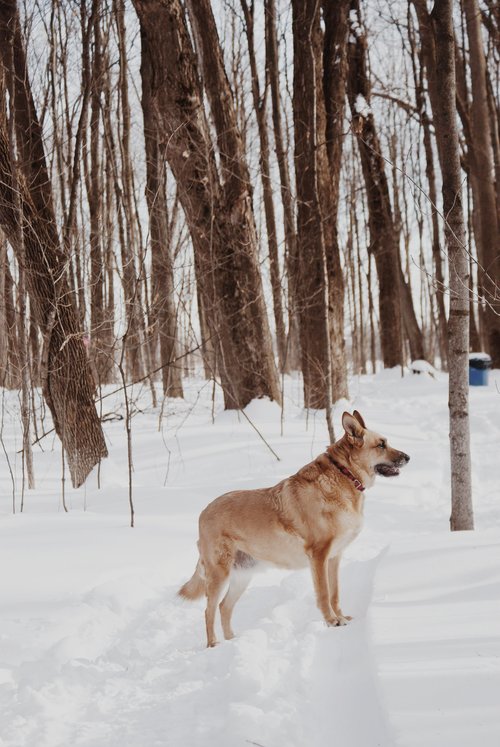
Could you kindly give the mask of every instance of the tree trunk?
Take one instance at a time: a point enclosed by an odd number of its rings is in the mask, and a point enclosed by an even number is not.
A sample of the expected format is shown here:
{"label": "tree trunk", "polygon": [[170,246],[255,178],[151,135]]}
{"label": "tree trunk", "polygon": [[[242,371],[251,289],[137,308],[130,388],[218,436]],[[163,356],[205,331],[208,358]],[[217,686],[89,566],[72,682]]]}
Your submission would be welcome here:
{"label": "tree trunk", "polygon": [[[352,126],[357,138],[366,189],[369,215],[370,237],[370,250],[374,255],[379,284],[379,306],[381,343],[384,366],[388,368],[403,364],[403,355],[401,317],[399,248],[393,220],[388,186],[380,144],[376,130],[373,114],[369,107],[371,87],[367,72],[366,61],[367,39],[358,22],[351,24],[351,34],[349,44],[349,61],[348,94],[352,117]],[[359,20],[359,0],[352,0],[350,13],[356,12]]]}
{"label": "tree trunk", "polygon": [[288,277],[288,318],[287,363],[292,371],[300,368],[300,353],[299,330],[296,295],[297,291],[296,284],[297,241],[293,203],[287,151],[284,138],[281,117],[279,68],[275,0],[264,0],[265,20],[266,63],[271,93],[273,129],[276,156],[280,177],[281,196],[283,209],[284,229],[286,252],[286,266]]}
{"label": "tree trunk", "polygon": [[470,157],[470,167],[474,174],[473,193],[478,213],[479,242],[478,253],[481,267],[480,283],[486,301],[485,312],[485,323],[489,352],[492,358],[494,367],[500,368],[500,283],[499,234],[498,225],[492,144],[490,134],[488,98],[486,79],[486,63],[481,30],[481,15],[477,0],[464,0],[464,6],[469,44],[469,56],[472,102],[470,112],[470,138],[468,144]]}
{"label": "tree trunk", "polygon": [[25,476],[27,475],[29,489],[35,489],[35,480],[31,439],[30,369],[29,362],[29,350],[27,338],[27,304],[25,274],[25,252],[22,213],[22,209],[20,197],[19,175],[15,141],[16,113],[13,105],[15,80],[14,62],[12,52],[12,42],[10,47],[9,84],[9,100],[8,133],[10,151],[9,155],[12,171],[12,188],[13,206],[18,230],[16,238],[16,242],[18,261],[18,331],[19,355],[21,370],[21,417],[23,433],[22,469],[22,487],[21,510],[23,509],[24,497]]}
{"label": "tree trunk", "polygon": [[[221,63],[220,43],[205,50],[205,79],[216,123],[224,185],[220,183],[202,97],[194,53],[189,36],[185,17],[179,0],[157,1],[133,0],[141,25],[142,56],[148,56],[152,71],[151,99],[164,152],[178,185],[180,199],[188,224],[197,258],[198,276],[211,335],[219,343],[218,360],[226,408],[242,408],[255,397],[266,396],[279,401],[280,397],[257,257],[256,239],[246,165],[242,157],[241,142],[236,126],[230,91]],[[215,42],[212,12],[208,17],[200,18],[204,36]],[[197,7],[193,16],[194,23],[201,10]]]}
{"label": "tree trunk", "polygon": [[14,281],[10,270],[7,252],[7,245],[4,236],[0,236],[0,326],[0,333],[2,341],[0,368],[0,386],[10,389],[16,389],[20,387],[20,379],[21,363],[19,357],[19,346],[16,319],[16,311],[14,297]]}
{"label": "tree trunk", "polygon": [[425,58],[422,44],[418,50],[415,38],[413,16],[409,11],[409,39],[412,59],[416,106],[419,116],[422,133],[425,157],[425,171],[427,179],[432,229],[432,252],[435,281],[435,295],[438,311],[438,339],[441,367],[447,371],[447,320],[444,299],[444,276],[441,252],[437,200],[437,194],[434,164],[434,156],[430,122],[426,107],[426,100],[424,92],[424,78]]}
{"label": "tree trunk", "polygon": [[[0,5],[0,52],[5,70],[9,76],[9,54],[12,47],[15,75],[16,135],[20,159],[19,166],[20,175],[19,196],[23,227],[26,283],[34,314],[45,338],[43,381],[44,396],[51,411],[55,427],[67,456],[73,485],[80,486],[94,466],[108,453],[95,408],[93,382],[72,295],[67,284],[66,261],[59,246],[50,183],[46,167],[41,132],[30,90],[16,4],[11,0]],[[0,225],[16,254],[20,251],[19,240],[20,230],[13,192],[13,174],[3,99],[0,114]]]}
{"label": "tree trunk", "polygon": [[266,116],[267,84],[266,80],[264,93],[261,97],[259,78],[254,46],[254,8],[249,9],[246,0],[240,0],[245,18],[245,29],[247,37],[252,81],[252,93],[260,140],[260,160],[263,196],[269,252],[270,274],[276,332],[277,349],[280,371],[289,370],[286,352],[286,338],[283,314],[282,294],[275,215],[270,167],[270,157],[269,142]]}
{"label": "tree trunk", "polygon": [[103,259],[103,208],[104,192],[102,178],[100,139],[101,97],[103,86],[103,72],[100,28],[102,21],[96,11],[93,22],[93,58],[92,71],[86,70],[90,65],[88,49],[84,49],[84,75],[91,75],[90,151],[90,164],[88,184],[88,194],[90,233],[90,352],[98,385],[110,383],[113,379],[114,360],[112,343],[109,328],[110,322],[107,317],[104,300],[105,278],[105,269]]}
{"label": "tree trunk", "polygon": [[344,0],[338,3],[324,3],[325,27],[324,37],[318,22],[313,29],[313,48],[315,56],[316,80],[316,95],[318,146],[317,151],[318,181],[323,227],[327,273],[328,305],[333,401],[348,397],[347,370],[344,333],[344,281],[341,264],[337,225],[343,133],[344,108],[347,68],[347,39],[348,29],[347,18],[349,2]]}
{"label": "tree trunk", "polygon": [[141,64],[142,88],[142,105],[144,128],[146,163],[146,196],[149,213],[149,229],[152,265],[151,291],[152,295],[152,324],[159,339],[163,390],[164,396],[175,397],[183,397],[181,364],[171,363],[177,357],[177,318],[174,299],[174,281],[167,207],[165,160],[160,148],[158,134],[151,104],[151,68],[148,55]]}
{"label": "tree trunk", "polygon": [[430,18],[436,53],[436,103],[439,108],[437,120],[435,115],[436,133],[442,158],[442,178],[443,210],[446,218],[445,233],[450,269],[450,310],[448,330],[449,392],[451,474],[451,530],[474,529],[471,490],[471,469],[468,400],[469,290],[469,268],[464,217],[463,213],[460,156],[456,107],[456,85],[454,43],[452,19],[452,0],[436,0]]}
{"label": "tree trunk", "polygon": [[423,335],[417,320],[414,308],[410,286],[406,281],[400,266],[400,285],[402,314],[404,326],[410,349],[410,353],[412,360],[418,360],[425,359],[424,340]]}
{"label": "tree trunk", "polygon": [[438,311],[439,346],[442,369],[447,370],[447,320],[444,299],[445,284],[442,263],[437,206],[437,192],[435,178],[434,161],[429,120],[426,112],[422,109],[421,116],[424,146],[426,156],[425,161],[426,173],[431,204],[432,236],[432,252],[436,284],[436,296]]}
{"label": "tree trunk", "polygon": [[113,0],[113,13],[116,24],[119,58],[119,70],[118,79],[120,110],[119,136],[117,140],[120,157],[120,171],[115,170],[115,187],[118,217],[122,270],[122,280],[124,292],[127,324],[126,337],[126,347],[127,367],[133,381],[140,381],[152,367],[147,364],[148,353],[145,337],[145,328],[143,308],[141,301],[142,282],[140,269],[138,272],[139,256],[139,243],[137,239],[137,229],[133,204],[133,178],[130,153],[130,137],[131,121],[128,94],[128,60],[126,46],[124,14],[125,9],[123,0]]}
{"label": "tree trunk", "polygon": [[298,278],[297,293],[304,388],[304,407],[331,410],[331,397],[330,343],[327,306],[327,285],[323,227],[318,190],[317,137],[316,69],[313,45],[314,34],[319,22],[319,4],[314,0],[292,0],[294,55],[293,108],[295,132],[295,165],[298,207],[297,216],[298,260],[297,274]]}

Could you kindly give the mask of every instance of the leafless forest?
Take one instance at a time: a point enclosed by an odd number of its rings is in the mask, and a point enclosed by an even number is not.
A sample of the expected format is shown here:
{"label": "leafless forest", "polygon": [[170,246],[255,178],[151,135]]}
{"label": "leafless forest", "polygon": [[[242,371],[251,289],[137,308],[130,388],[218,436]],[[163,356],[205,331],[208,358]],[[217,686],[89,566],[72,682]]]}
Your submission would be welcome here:
{"label": "leafless forest", "polygon": [[[348,376],[423,359],[450,373],[450,422],[456,496],[468,496],[467,358],[470,350],[485,350],[500,368],[499,171],[500,167],[499,104],[500,14],[494,0],[291,0],[6,0],[0,4],[0,387],[19,390],[23,423],[23,458],[32,483],[31,446],[53,425],[62,442],[73,485],[79,485],[107,452],[99,418],[105,389],[142,382],[150,388],[152,404],[183,395],[183,378],[197,374],[223,389],[225,408],[244,408],[254,397],[266,396],[280,402],[283,374],[302,375],[305,408],[325,409],[328,425],[332,404],[348,395]],[[471,524],[471,509],[461,501],[454,528]]]}

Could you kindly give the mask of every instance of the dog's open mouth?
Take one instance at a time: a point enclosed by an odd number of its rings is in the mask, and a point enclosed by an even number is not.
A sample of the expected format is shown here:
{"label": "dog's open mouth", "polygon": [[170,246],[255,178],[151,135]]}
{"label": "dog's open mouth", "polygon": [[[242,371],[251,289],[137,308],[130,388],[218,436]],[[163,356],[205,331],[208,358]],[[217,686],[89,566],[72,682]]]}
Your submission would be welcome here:
{"label": "dog's open mouth", "polygon": [[399,468],[394,465],[386,464],[380,464],[375,466],[375,471],[379,474],[386,477],[397,476],[400,474]]}

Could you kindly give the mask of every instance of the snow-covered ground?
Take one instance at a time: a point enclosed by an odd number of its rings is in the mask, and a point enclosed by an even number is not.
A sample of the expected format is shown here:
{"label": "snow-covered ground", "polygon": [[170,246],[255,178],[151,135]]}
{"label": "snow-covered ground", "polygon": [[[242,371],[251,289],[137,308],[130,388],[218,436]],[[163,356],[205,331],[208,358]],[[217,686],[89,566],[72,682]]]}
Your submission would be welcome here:
{"label": "snow-covered ground", "polygon": [[[16,515],[12,515],[12,481],[5,457],[0,450],[0,729],[1,747],[243,747],[254,744],[264,747],[388,747],[392,745],[436,747],[499,747],[500,735],[500,370],[492,373],[489,387],[471,390],[474,505],[477,530],[472,533],[449,533],[449,474],[446,376],[400,376],[396,370],[351,380],[351,401],[336,407],[335,424],[339,436],[343,406],[360,409],[367,423],[412,457],[399,478],[379,481],[366,495],[365,529],[347,551],[341,573],[343,610],[355,618],[346,628],[326,628],[315,605],[309,572],[268,571],[254,581],[235,609],[236,639],[206,650],[202,600],[190,604],[176,599],[175,590],[191,575],[196,561],[197,515],[208,501],[229,489],[271,485],[322,452],[328,440],[322,417],[305,417],[300,407],[300,381],[288,379],[282,433],[280,408],[266,401],[254,401],[245,412],[280,458],[279,462],[245,417],[223,411],[217,392],[212,423],[212,389],[199,381],[189,381],[185,402],[168,402],[161,416],[148,405],[148,392],[134,392],[142,409],[133,418],[135,529],[129,528],[126,441],[123,421],[105,423],[111,457],[102,464],[100,490],[94,475],[79,492],[66,488],[67,514],[61,507],[61,455],[51,435],[35,453],[37,488],[24,494],[24,513],[20,514],[20,438],[14,395],[4,394],[2,440],[16,476]],[[122,410],[118,395],[105,399],[104,412]]]}

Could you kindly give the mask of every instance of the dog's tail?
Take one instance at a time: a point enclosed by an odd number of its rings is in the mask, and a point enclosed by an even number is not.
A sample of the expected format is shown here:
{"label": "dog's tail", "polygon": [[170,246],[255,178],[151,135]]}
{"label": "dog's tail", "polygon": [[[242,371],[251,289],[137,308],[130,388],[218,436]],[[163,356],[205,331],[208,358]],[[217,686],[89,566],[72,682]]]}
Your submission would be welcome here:
{"label": "dog's tail", "polygon": [[205,576],[202,561],[199,559],[194,573],[190,580],[183,585],[178,591],[178,595],[185,599],[192,600],[198,599],[205,594],[206,585],[205,580]]}

